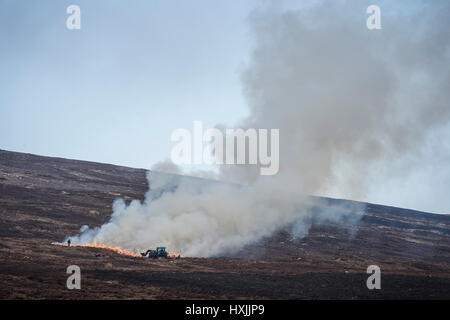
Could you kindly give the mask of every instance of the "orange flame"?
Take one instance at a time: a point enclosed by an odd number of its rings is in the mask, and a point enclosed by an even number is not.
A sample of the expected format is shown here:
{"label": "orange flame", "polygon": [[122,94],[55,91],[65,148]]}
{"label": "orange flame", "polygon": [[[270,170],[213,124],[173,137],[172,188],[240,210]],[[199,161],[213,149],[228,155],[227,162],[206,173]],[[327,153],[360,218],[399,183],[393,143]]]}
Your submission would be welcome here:
{"label": "orange flame", "polygon": [[176,259],[181,257],[182,256],[178,253],[173,253],[169,251],[168,252],[168,256],[169,258],[173,258]]}
{"label": "orange flame", "polygon": [[[110,250],[115,252],[119,254],[125,255],[133,257],[143,258],[142,254],[137,254],[133,252],[123,249],[117,246],[114,247],[108,246],[104,244],[97,244],[95,241],[94,243],[80,244],[71,244],[70,246],[79,247],[90,247],[104,249]],[[181,257],[181,255],[177,253],[173,253],[168,251],[168,257],[170,258],[174,258],[176,259]],[[62,246],[69,246],[67,243],[53,243],[51,244]]]}

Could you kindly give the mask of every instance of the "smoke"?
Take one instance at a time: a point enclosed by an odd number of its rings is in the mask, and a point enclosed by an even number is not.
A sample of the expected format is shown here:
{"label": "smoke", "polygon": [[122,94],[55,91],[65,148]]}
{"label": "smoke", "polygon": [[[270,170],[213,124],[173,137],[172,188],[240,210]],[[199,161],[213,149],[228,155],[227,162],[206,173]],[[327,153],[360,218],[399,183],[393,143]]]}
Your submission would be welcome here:
{"label": "smoke", "polygon": [[[312,223],[312,219],[325,219],[351,215],[357,217],[356,208],[342,212],[326,205],[321,200],[302,196],[295,192],[276,193],[269,184],[257,184],[252,186],[236,185],[149,171],[148,176],[150,188],[143,203],[135,200],[128,205],[120,198],[113,203],[113,212],[109,222],[96,229],[87,229],[79,236],[70,238],[73,244],[79,244],[95,242],[135,250],[142,250],[164,244],[171,250],[179,251],[185,256],[212,256],[238,250],[243,246],[272,233],[281,227],[295,223],[292,229],[293,237],[305,236],[305,232],[300,232],[300,224],[306,231]],[[317,213],[312,217],[313,210]]]}
{"label": "smoke", "polygon": [[[250,64],[241,77],[250,115],[236,126],[243,128],[280,128],[280,169],[278,175],[261,177],[257,166],[235,165],[221,166],[217,178],[237,183],[210,182],[152,171],[148,176],[150,188],[143,203],[135,200],[128,205],[121,199],[115,201],[110,221],[97,229],[87,229],[79,237],[71,237],[73,243],[96,242],[128,249],[143,249],[163,245],[172,250],[180,250],[184,256],[212,256],[239,249],[289,224],[295,237],[305,236],[313,222],[355,222],[364,208],[331,206],[319,199],[304,195],[325,194],[337,190],[349,197],[363,197],[377,172],[374,168],[387,167],[393,160],[414,158],[419,154],[430,133],[449,123],[450,37],[449,3],[443,0],[427,4],[415,3],[421,10],[393,11],[384,17],[382,30],[371,31],[366,28],[364,3],[329,1],[301,11],[256,11],[248,18],[256,41]],[[178,172],[172,165],[163,164],[156,167],[163,171]]]}
{"label": "smoke", "polygon": [[[450,118],[449,96],[450,72],[450,5],[447,0],[424,4],[415,3],[420,9],[411,13],[390,13],[394,8],[385,3],[381,4],[383,28],[372,32],[365,27],[365,16],[360,14],[369,6],[361,2],[327,1],[307,11],[281,13],[255,12],[250,18],[256,40],[256,47],[253,53],[250,66],[243,76],[244,88],[251,114],[242,126],[280,128],[280,173],[277,178],[287,189],[300,188],[305,193],[326,194],[332,188],[339,188],[340,193],[352,198],[363,198],[372,180],[368,175],[373,167],[387,167],[394,160],[417,156],[431,132],[448,123]],[[413,3],[403,1],[403,11],[412,11]],[[256,175],[249,177],[246,171],[242,178],[251,181],[258,179]]]}
{"label": "smoke", "polygon": [[182,171],[179,167],[169,160],[165,160],[157,163],[152,167],[152,170],[166,173],[179,174],[183,173],[182,172]]}

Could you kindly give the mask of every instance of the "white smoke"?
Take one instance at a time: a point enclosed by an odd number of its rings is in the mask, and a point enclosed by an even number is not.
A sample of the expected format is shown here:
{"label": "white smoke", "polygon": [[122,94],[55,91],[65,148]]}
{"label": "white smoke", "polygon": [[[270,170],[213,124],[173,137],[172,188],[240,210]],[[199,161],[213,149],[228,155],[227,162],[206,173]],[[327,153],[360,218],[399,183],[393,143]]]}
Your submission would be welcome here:
{"label": "white smoke", "polygon": [[[180,250],[184,256],[212,256],[239,249],[287,225],[292,225],[293,234],[300,237],[306,235],[312,222],[337,221],[358,215],[362,208],[341,208],[327,205],[315,198],[306,197],[305,194],[319,194],[337,189],[352,197],[364,195],[374,167],[387,166],[393,158],[415,157],[430,133],[449,122],[450,44],[449,1],[437,1],[424,5],[419,13],[393,14],[384,22],[382,30],[370,31],[366,28],[363,14],[368,3],[329,1],[301,12],[292,11],[272,13],[263,10],[253,13],[250,18],[256,41],[250,65],[243,75],[243,84],[251,115],[238,125],[243,128],[280,128],[280,172],[274,177],[261,177],[256,166],[222,166],[218,178],[243,184],[222,184],[151,172],[148,177],[150,189],[144,202],[134,201],[127,205],[120,199],[115,201],[110,221],[99,228],[86,230],[79,236],[71,238],[74,243],[96,242],[131,250],[144,249],[165,245],[171,250]],[[176,173],[176,167],[165,165],[161,167]]]}
{"label": "white smoke", "polygon": [[[70,237],[73,244],[93,243],[93,242],[140,251],[162,245],[179,252],[186,256],[211,256],[234,251],[275,231],[281,227],[294,223],[292,231],[294,237],[304,236],[306,232],[300,232],[299,226],[303,226],[303,231],[307,231],[312,222],[311,218],[312,208],[316,210],[320,207],[320,200],[301,196],[296,192],[276,193],[268,184],[257,184],[250,186],[243,186],[191,178],[149,171],[148,176],[150,188],[143,203],[134,199],[128,206],[121,198],[113,203],[113,212],[109,222],[96,229],[85,229],[80,236]],[[313,219],[327,219],[332,217],[336,219],[345,215],[353,215],[357,213],[349,209],[342,213],[337,209],[323,206],[324,210],[317,211]]]}

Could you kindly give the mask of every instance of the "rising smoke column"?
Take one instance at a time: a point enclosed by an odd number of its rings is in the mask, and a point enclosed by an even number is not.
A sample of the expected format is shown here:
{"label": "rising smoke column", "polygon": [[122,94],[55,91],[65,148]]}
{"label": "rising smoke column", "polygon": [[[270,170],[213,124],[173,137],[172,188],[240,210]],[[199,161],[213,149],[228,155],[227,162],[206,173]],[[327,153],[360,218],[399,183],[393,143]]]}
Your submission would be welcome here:
{"label": "rising smoke column", "polygon": [[325,193],[336,188],[351,198],[365,195],[375,167],[389,166],[392,160],[417,156],[428,135],[449,122],[450,110],[448,106],[450,75],[449,4],[446,0],[423,4],[419,11],[397,12],[384,16],[382,30],[370,31],[365,27],[365,8],[370,4],[330,1],[303,11],[270,12],[263,10],[254,12],[249,18],[255,39],[255,45],[250,64],[241,77],[251,115],[236,126],[244,128],[280,128],[280,171],[276,176],[262,177],[254,166],[222,166],[219,176],[243,185],[210,183],[205,184],[153,172],[149,173],[149,191],[144,202],[134,201],[128,206],[123,200],[116,200],[110,221],[97,229],[85,229],[79,237],[71,237],[74,243],[96,242],[131,250],[166,245],[169,249],[180,250],[187,256],[211,256],[238,249],[287,225],[292,225],[295,235],[304,237],[313,221],[338,221],[362,209],[344,210],[327,206],[304,195]]}
{"label": "rising smoke column", "polygon": [[[449,97],[450,73],[450,8],[448,1],[422,2],[403,1],[401,10],[385,2],[380,3],[383,14],[383,26],[382,30],[370,31],[365,26],[365,16],[361,14],[370,3],[350,1],[326,1],[308,11],[276,13],[257,11],[250,17],[256,41],[256,47],[252,55],[251,63],[242,78],[251,115],[241,123],[243,127],[267,127],[280,128],[280,173],[277,178],[287,189],[300,188],[306,193],[325,193],[331,186],[340,188],[347,197],[356,198],[363,196],[371,179],[367,177],[373,165],[388,167],[393,159],[415,156],[430,133],[449,123],[450,115]],[[237,180],[255,181],[260,178],[255,174],[249,178],[248,171]],[[226,168],[228,177],[234,173],[234,168]],[[416,4],[416,12],[409,13]]]}

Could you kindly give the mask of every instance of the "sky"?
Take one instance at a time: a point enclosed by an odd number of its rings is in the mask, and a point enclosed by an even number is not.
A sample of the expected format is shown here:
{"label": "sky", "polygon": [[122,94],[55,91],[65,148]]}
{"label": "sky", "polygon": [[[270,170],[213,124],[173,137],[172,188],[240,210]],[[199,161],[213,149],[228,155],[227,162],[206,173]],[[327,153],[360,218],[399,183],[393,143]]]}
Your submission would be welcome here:
{"label": "sky", "polygon": [[[211,127],[219,120],[224,123],[232,123],[246,114],[245,103],[242,96],[239,79],[250,45],[246,18],[253,2],[239,1],[134,1],[64,1],[1,1],[0,3],[0,148],[38,154],[111,163],[136,167],[149,168],[156,162],[169,157],[171,148],[170,135],[177,128],[191,128],[194,120],[200,120]],[[66,29],[66,8],[74,2],[81,7],[81,30]]]}
{"label": "sky", "polygon": [[[247,103],[243,91],[241,77],[249,62],[254,44],[248,21],[250,13],[265,5],[269,10],[300,9],[308,4],[298,1],[275,2],[250,0],[246,1],[208,0],[159,0],[143,1],[92,0],[50,1],[0,0],[0,149],[59,157],[108,163],[148,169],[158,162],[169,158],[173,144],[170,140],[171,133],[178,128],[192,129],[193,120],[202,120],[205,127],[220,124],[232,125],[248,115]],[[450,212],[450,178],[447,154],[439,160],[443,168],[437,172],[435,163],[426,163],[406,178],[386,183],[386,187],[374,191],[364,200],[435,212]],[[81,7],[81,30],[66,29],[67,8],[71,3]],[[399,8],[405,12],[421,8],[409,6]],[[345,196],[336,191],[332,196]]]}

